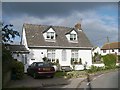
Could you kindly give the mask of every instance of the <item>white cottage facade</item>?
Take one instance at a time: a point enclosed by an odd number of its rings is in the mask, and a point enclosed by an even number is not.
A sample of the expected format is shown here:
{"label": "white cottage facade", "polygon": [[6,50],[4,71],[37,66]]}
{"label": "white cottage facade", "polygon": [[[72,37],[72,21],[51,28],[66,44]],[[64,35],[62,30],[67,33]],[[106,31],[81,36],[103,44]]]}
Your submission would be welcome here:
{"label": "white cottage facade", "polygon": [[28,66],[34,62],[39,62],[43,61],[43,58],[46,57],[52,62],[56,62],[56,60],[60,60],[59,61],[60,66],[68,66],[73,67],[73,65],[71,62],[71,61],[74,62],[75,68],[75,70],[80,70],[84,69],[84,65],[87,61],[87,65],[88,67],[92,65],[92,51],[91,51],[93,47],[89,40],[81,28],[81,24],[76,24],[74,28],[65,27],[59,26],[54,26],[42,25],[28,24],[24,24],[23,26],[21,42],[21,45],[24,45],[29,52],[28,56],[27,57],[27,62],[26,66]]}

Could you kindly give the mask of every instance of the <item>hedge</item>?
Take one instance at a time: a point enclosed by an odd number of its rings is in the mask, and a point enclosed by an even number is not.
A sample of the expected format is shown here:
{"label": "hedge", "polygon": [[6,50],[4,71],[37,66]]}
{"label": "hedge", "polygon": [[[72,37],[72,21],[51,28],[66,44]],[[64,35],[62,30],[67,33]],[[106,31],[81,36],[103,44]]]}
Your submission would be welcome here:
{"label": "hedge", "polygon": [[24,76],[24,66],[22,62],[16,61],[14,59],[13,64],[12,71],[12,75],[15,75],[15,78],[18,79],[22,79]]}
{"label": "hedge", "polygon": [[103,62],[106,68],[114,68],[116,65],[116,55],[110,54],[106,54],[108,55],[103,56]]}

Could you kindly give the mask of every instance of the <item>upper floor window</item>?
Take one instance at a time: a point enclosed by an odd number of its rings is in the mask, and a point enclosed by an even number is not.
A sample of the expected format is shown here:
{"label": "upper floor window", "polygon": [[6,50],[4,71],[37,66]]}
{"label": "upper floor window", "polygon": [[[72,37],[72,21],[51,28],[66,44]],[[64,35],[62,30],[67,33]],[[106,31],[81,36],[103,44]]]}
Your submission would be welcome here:
{"label": "upper floor window", "polygon": [[47,32],[47,39],[55,39],[55,33],[53,32]]}
{"label": "upper floor window", "polygon": [[70,34],[70,40],[77,40],[77,35],[75,34]]}

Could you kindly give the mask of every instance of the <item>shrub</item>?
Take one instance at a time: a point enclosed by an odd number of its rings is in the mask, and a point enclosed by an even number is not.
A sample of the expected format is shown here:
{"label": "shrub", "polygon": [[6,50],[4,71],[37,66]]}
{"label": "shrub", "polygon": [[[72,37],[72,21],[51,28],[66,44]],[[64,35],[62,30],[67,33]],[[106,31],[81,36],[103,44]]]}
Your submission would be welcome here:
{"label": "shrub", "polygon": [[116,56],[112,54],[108,54],[104,56],[103,57],[103,62],[105,66],[105,68],[109,68],[107,69],[114,68],[116,65]]}
{"label": "shrub", "polygon": [[118,63],[120,63],[120,55],[116,56],[118,57]]}
{"label": "shrub", "polygon": [[104,70],[104,67],[100,67],[94,66],[92,65],[90,69],[87,70],[88,73],[92,73]]}
{"label": "shrub", "polygon": [[12,70],[12,74],[15,74],[16,75],[16,79],[22,79],[24,75],[24,67],[23,63],[18,61],[14,61],[13,64]]}
{"label": "shrub", "polygon": [[[3,73],[4,74],[9,71],[11,70],[12,65],[11,65],[13,60],[12,56],[9,50],[6,49],[4,45],[2,47],[2,61]],[[5,75],[3,75],[3,76],[4,76]]]}

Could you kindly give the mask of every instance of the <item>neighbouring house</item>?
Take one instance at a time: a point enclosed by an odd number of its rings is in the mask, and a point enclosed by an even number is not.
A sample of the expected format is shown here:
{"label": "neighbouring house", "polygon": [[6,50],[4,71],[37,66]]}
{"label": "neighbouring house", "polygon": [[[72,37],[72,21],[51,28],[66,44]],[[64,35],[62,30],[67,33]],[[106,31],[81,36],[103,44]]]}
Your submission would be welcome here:
{"label": "neighbouring house", "polygon": [[92,62],[93,64],[97,64],[101,63],[101,48],[99,47],[94,47],[92,50]]}
{"label": "neighbouring house", "polygon": [[94,57],[96,53],[99,54],[101,54],[101,48],[97,46],[98,47],[94,47],[92,50],[92,56]]}
{"label": "neighbouring house", "polygon": [[28,58],[27,60],[29,53],[29,49],[28,51],[24,45],[12,45],[8,44],[10,45],[6,45],[8,50],[10,50],[12,54],[12,57],[17,60],[20,61],[24,64],[25,70],[24,70],[26,73],[26,69],[28,66]]}
{"label": "neighbouring house", "polygon": [[89,40],[82,29],[81,30],[81,25],[82,24],[78,23],[73,28],[60,26],[38,25],[34,24],[24,24],[22,30],[22,32],[21,45],[24,45],[29,52],[29,53],[26,58],[27,58],[27,66],[34,62],[42,62],[44,57],[46,57],[49,61],[53,62],[57,62],[55,61],[58,60],[61,67],[68,66],[69,66],[73,68],[74,66],[75,70],[79,70],[84,69],[84,64],[87,63],[87,66],[91,66],[92,64],[92,49],[93,47]]}
{"label": "neighbouring house", "polygon": [[102,46],[101,51],[101,55],[113,54],[120,55],[120,42],[110,42],[112,43],[107,43]]}

